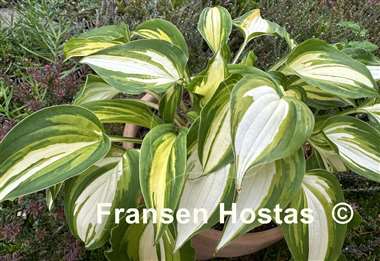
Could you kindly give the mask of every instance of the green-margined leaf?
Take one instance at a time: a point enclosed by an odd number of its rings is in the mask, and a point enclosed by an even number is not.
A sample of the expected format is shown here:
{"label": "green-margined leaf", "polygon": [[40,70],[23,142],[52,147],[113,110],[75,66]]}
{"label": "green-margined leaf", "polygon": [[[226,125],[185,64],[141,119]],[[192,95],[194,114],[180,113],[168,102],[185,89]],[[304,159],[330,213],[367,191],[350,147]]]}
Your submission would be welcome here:
{"label": "green-margined leaf", "polygon": [[367,68],[362,64],[334,48],[323,41],[315,39],[311,39],[304,42],[296,47],[288,57],[281,70],[285,75],[297,75],[307,83],[313,86],[316,86],[329,93],[342,98],[352,98],[375,97],[378,95],[378,90],[375,82]]}
{"label": "green-margined leaf", "polygon": [[242,31],[244,35],[245,41],[247,44],[251,40],[257,37],[265,35],[275,35],[284,38],[288,44],[290,48],[294,48],[296,46],[296,42],[289,35],[284,28],[273,22],[266,20],[262,18],[260,13],[260,9],[255,9],[250,11],[242,16],[234,20],[232,23]]}
{"label": "green-margined leaf", "polygon": [[307,83],[300,79],[293,82],[288,88],[298,87],[302,88],[305,92],[306,96],[305,102],[310,106],[314,108],[321,109],[332,108],[352,106],[356,106],[355,105],[354,101],[345,98],[341,98],[324,91],[317,86],[313,86]]}
{"label": "green-margined leaf", "polygon": [[147,90],[161,92],[184,78],[185,70],[187,59],[186,55],[177,47],[169,42],[155,39],[145,39],[130,42],[126,44],[114,47],[101,51],[94,55],[83,58],[81,62],[88,65],[105,81],[113,87],[129,94],[139,94]]}
{"label": "green-margined leaf", "polygon": [[[193,150],[197,145],[199,130],[199,117],[197,117],[192,123],[189,129],[187,136],[187,149],[189,156]],[[194,150],[197,151],[197,150],[198,149]]]}
{"label": "green-margined leaf", "polygon": [[360,120],[352,117],[344,116],[338,116],[329,119],[326,123],[326,125],[323,129],[323,133],[334,146],[335,151],[339,154],[347,166],[355,172],[374,181],[380,182],[380,134],[379,130]]}
{"label": "green-margined leaf", "polygon": [[[179,205],[179,209],[187,209],[191,213],[190,222],[184,223],[177,223],[177,228],[176,249],[182,246],[188,239],[201,230],[212,227],[219,220],[212,217],[216,215],[219,217],[219,204],[232,197],[234,191],[233,186],[234,173],[233,172],[233,167],[229,164],[210,174],[202,176],[202,167],[195,149],[187,161],[187,171],[188,177],[186,181]],[[194,215],[196,210],[201,210],[201,209],[205,211],[198,220]]]}
{"label": "green-margined leaf", "polygon": [[[249,231],[260,225],[260,220],[256,220],[250,224],[243,223],[240,217],[244,216],[246,220],[252,219],[252,213],[246,212],[246,209],[251,209],[256,217],[262,208],[274,209],[278,203],[281,207],[285,207],[300,188],[305,171],[305,163],[303,150],[299,150],[295,155],[273,162],[250,169],[243,179],[241,190],[237,195],[236,204],[236,222],[230,218],[224,230],[223,235],[217,247],[217,251],[238,236]],[[270,217],[266,222],[270,222]]]}
{"label": "green-margined leaf", "polygon": [[64,48],[64,53],[67,60],[72,57],[76,57],[87,56],[93,54],[101,50],[125,43],[129,41],[129,30],[127,24],[122,24],[118,25],[111,25],[93,29],[89,31],[72,38],[66,42]]}
{"label": "green-margined leaf", "polygon": [[346,48],[341,51],[348,55],[366,65],[374,80],[379,81],[380,79],[380,59],[367,50],[359,48]]}
{"label": "green-margined leaf", "polygon": [[174,127],[170,124],[161,124],[152,129],[144,138],[141,148],[141,158],[145,160],[140,160],[140,183],[145,203],[148,208],[153,208],[157,211],[156,238],[157,241],[168,226],[161,222],[161,213],[164,208],[169,208],[174,211],[177,207],[186,177],[186,161],[187,155],[186,140],[187,130],[183,129],[177,134]]}
{"label": "green-margined leaf", "polygon": [[121,92],[119,91],[121,90],[116,89],[109,85],[100,78],[98,76],[92,75],[88,75],[85,83],[79,92],[78,96],[74,99],[74,104],[79,105],[89,102],[93,102],[94,101],[110,99],[114,97]]}
{"label": "green-margined leaf", "polygon": [[154,226],[150,223],[146,225],[141,222],[133,225],[121,224],[116,227],[112,230],[111,243],[112,248],[104,253],[109,261],[118,261],[122,260],[137,261],[162,261],[166,260],[171,261],[181,261],[194,260],[195,256],[194,251],[191,247],[190,242],[185,245],[180,249],[174,253],[175,238],[174,240],[174,233],[169,229],[164,232],[161,239],[156,244],[154,237]]}
{"label": "green-margined leaf", "polygon": [[181,49],[188,58],[189,54],[187,44],[182,34],[175,25],[168,21],[161,19],[152,19],[142,23],[136,27],[132,34],[146,39],[157,39],[167,41]]}
{"label": "green-margined leaf", "polygon": [[230,110],[229,101],[231,90],[238,80],[239,77],[234,76],[223,82],[218,92],[213,96],[212,101],[205,106],[201,111],[199,131],[198,144],[199,157],[203,167],[204,173],[202,174],[207,174],[215,170],[221,166],[224,166],[232,160],[233,160],[233,156],[230,121]]}
{"label": "green-margined leaf", "polygon": [[316,150],[321,159],[323,163],[324,168],[330,172],[342,172],[347,171],[347,168],[341,158],[335,151],[327,139],[322,133],[317,133],[319,134],[312,135],[309,140],[314,150]]}
{"label": "green-margined leaf", "polygon": [[347,224],[337,224],[332,217],[333,207],[337,204],[344,201],[343,194],[338,181],[335,176],[323,170],[314,170],[305,174],[302,185],[302,189],[293,199],[288,208],[295,208],[299,214],[305,209],[310,209],[312,212],[307,215],[312,217],[311,223],[307,224],[301,220],[296,223],[289,224],[283,223],[282,228],[287,244],[293,256],[294,260],[337,260],[340,255],[346,232]]}
{"label": "green-margined leaf", "polygon": [[217,7],[205,8],[202,12],[199,19],[198,26],[198,30],[210,48],[215,54],[222,51],[227,45],[228,40],[232,29],[232,19],[229,13],[225,8],[219,6]]}
{"label": "green-margined leaf", "polygon": [[314,118],[312,113],[304,103],[292,97],[285,96],[281,87],[268,75],[262,73],[257,75],[247,76],[240,80],[234,88],[231,95],[231,125],[233,144],[235,155],[237,174],[237,188],[239,189],[244,175],[250,168],[289,156],[297,151],[311,134],[314,124]]}
{"label": "green-margined leaf", "polygon": [[161,120],[155,115],[153,108],[154,107],[151,103],[136,99],[116,99],[112,100],[106,100],[96,101],[87,103],[80,105],[93,112],[102,123],[125,123],[134,124],[148,128],[152,128],[160,123]]}
{"label": "green-margined leaf", "polygon": [[[81,175],[69,181],[65,186],[65,213],[71,232],[84,242],[87,248],[94,249],[102,246],[108,238],[111,229],[115,223],[115,208],[124,209],[137,207],[139,182],[138,179],[139,151],[135,150],[129,150],[123,155],[111,155],[99,161]],[[110,214],[98,215],[103,212]]]}
{"label": "green-margined leaf", "polygon": [[93,113],[81,107],[66,105],[62,105],[43,109],[26,118],[10,131],[0,144],[0,201],[9,200],[53,186],[81,173],[106,155],[110,148],[110,140],[104,133],[102,125]]}
{"label": "green-margined leaf", "polygon": [[202,101],[201,99],[202,104],[206,104],[212,97],[222,81],[226,78],[228,73],[225,62],[221,53],[222,52],[218,52],[209,63],[207,68],[202,72],[194,78],[190,84],[191,91],[202,96]]}
{"label": "green-margined leaf", "polygon": [[362,107],[358,109],[358,110],[368,114],[372,120],[373,120],[379,124],[380,124],[380,103],[379,103],[371,105]]}
{"label": "green-margined leaf", "polygon": [[183,89],[181,86],[176,85],[168,89],[165,93],[160,100],[159,108],[160,116],[165,122],[172,123],[176,114],[178,106],[181,101]]}
{"label": "green-margined leaf", "polygon": [[49,211],[51,211],[52,210],[54,206],[54,202],[56,199],[56,198],[61,190],[64,184],[65,183],[61,183],[47,189],[46,192],[46,203]]}

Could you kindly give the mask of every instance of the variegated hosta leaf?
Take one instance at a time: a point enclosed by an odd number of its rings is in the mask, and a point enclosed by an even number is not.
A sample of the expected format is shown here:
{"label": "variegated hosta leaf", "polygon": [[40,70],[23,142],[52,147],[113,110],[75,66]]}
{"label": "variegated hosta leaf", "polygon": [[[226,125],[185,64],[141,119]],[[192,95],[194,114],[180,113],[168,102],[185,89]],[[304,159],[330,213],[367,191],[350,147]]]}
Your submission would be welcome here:
{"label": "variegated hosta leaf", "polygon": [[56,198],[61,190],[64,184],[65,183],[61,183],[56,185],[52,187],[51,187],[46,190],[46,203],[49,211],[51,211],[52,210],[54,206],[54,202],[56,199]]}
{"label": "variegated hosta leaf", "polygon": [[306,224],[300,221],[296,224],[282,224],[282,228],[285,238],[294,260],[336,260],[339,258],[345,237],[347,226],[346,224],[339,224],[334,221],[332,217],[332,211],[334,206],[339,203],[344,201],[343,194],[340,185],[335,176],[323,170],[314,170],[306,173],[302,185],[302,189],[293,199],[289,207],[296,209],[298,213],[304,209],[309,209],[313,212],[309,215],[313,217],[311,224]]}
{"label": "variegated hosta leaf", "polygon": [[64,53],[66,58],[86,56],[93,54],[101,50],[118,45],[125,43],[129,41],[129,30],[127,24],[121,24],[119,25],[111,25],[93,29],[89,31],[72,38],[65,43],[64,49]]}
{"label": "variegated hosta leaf", "polygon": [[[200,176],[202,173],[202,167],[199,161],[196,151],[194,151],[189,158],[187,164],[187,169],[188,177],[185,184],[184,190],[181,197],[179,205],[179,209],[186,209],[191,213],[190,222],[186,223],[177,223],[177,227],[176,250],[180,247],[191,237],[202,229],[212,227],[219,220],[213,220],[213,216],[215,215],[219,216],[218,210],[219,208],[219,204],[225,201],[228,197],[232,198],[231,195],[233,192],[233,167],[229,164],[220,168],[219,170],[204,176]],[[205,214],[195,223],[195,210],[203,210],[204,208]]]}
{"label": "variegated hosta leaf", "polygon": [[84,85],[81,89],[78,95],[74,100],[74,104],[79,105],[89,102],[91,102],[101,100],[111,99],[121,92],[119,91],[121,90],[116,89],[109,85],[100,78],[98,76],[92,75],[88,75],[86,81]]}
{"label": "variegated hosta leaf", "polygon": [[216,170],[221,166],[224,166],[233,159],[230,119],[230,111],[229,100],[232,87],[235,85],[238,79],[237,77],[231,77],[220,86],[220,90],[213,96],[212,101],[205,106],[201,111],[199,131],[198,142],[198,147],[199,157],[204,170],[203,174],[207,174]]}
{"label": "variegated hosta leaf", "polygon": [[229,13],[225,8],[219,6],[217,7],[205,8],[202,12],[199,19],[198,26],[198,30],[201,34],[204,39],[208,44],[210,48],[215,54],[222,51],[222,50],[227,44],[232,28],[232,19]]}
{"label": "variegated hosta leaf", "polygon": [[146,39],[157,39],[167,41],[181,49],[186,55],[188,58],[189,54],[187,44],[182,34],[175,25],[168,21],[161,19],[152,19],[142,23],[136,27],[132,34]]}
{"label": "variegated hosta leaf", "polygon": [[162,261],[166,260],[175,261],[180,261],[195,260],[194,252],[189,242],[176,252],[174,252],[174,248],[175,242],[174,237],[174,233],[169,229],[164,232],[161,239],[155,244],[154,231],[154,226],[150,223],[146,225],[142,223],[129,225],[124,223],[119,225],[112,230],[111,243],[112,248],[104,253],[109,261],[119,261],[123,260],[140,261]]}
{"label": "variegated hosta leaf", "polygon": [[359,111],[363,111],[363,112],[368,114],[371,118],[373,120],[378,124],[380,125],[380,103],[378,103],[376,104],[359,108]]}
{"label": "variegated hosta leaf", "polygon": [[[99,161],[81,175],[69,181],[65,186],[65,213],[71,232],[83,241],[88,249],[94,249],[102,246],[108,238],[111,229],[115,223],[115,208],[122,208],[126,209],[136,207],[137,203],[139,183],[138,179],[139,151],[135,150],[129,150],[123,155],[111,155]],[[98,220],[99,211],[105,212],[109,212],[109,215],[103,215],[101,220]]]}
{"label": "variegated hosta leaf", "polygon": [[206,104],[212,97],[218,88],[220,84],[224,81],[228,73],[225,62],[221,53],[222,52],[218,52],[209,63],[207,68],[192,80],[190,89],[194,93],[198,94],[202,96],[202,104]]}
{"label": "variegated hosta leaf", "polygon": [[248,221],[250,218],[250,212],[241,213],[246,209],[250,209],[254,212],[256,217],[258,216],[258,211],[263,208],[274,209],[278,203],[282,207],[286,206],[299,189],[301,185],[305,171],[305,163],[303,150],[299,150],[296,154],[290,157],[273,162],[250,169],[243,179],[241,190],[236,199],[236,212],[237,218],[236,222],[232,222],[230,217],[224,230],[223,235],[217,247],[217,250],[221,249],[229,242],[238,236],[247,232],[262,224],[257,220],[251,224],[244,224],[240,218],[243,214]]}
{"label": "variegated hosta leaf", "polygon": [[160,115],[162,119],[166,122],[170,123],[174,120],[177,110],[177,108],[180,102],[181,102],[183,90],[182,86],[180,86],[176,85],[168,89],[165,93],[160,100],[159,109]]}
{"label": "variegated hosta leaf", "polygon": [[110,139],[106,136],[99,120],[89,111],[81,107],[66,105],[47,108],[39,111],[26,118],[10,131],[0,144],[0,201],[9,200],[53,186],[81,173],[106,155],[110,148]]}
{"label": "variegated hosta leaf", "polygon": [[294,48],[296,45],[296,43],[290,36],[284,28],[273,22],[266,20],[262,18],[260,13],[260,9],[255,9],[250,11],[242,16],[234,20],[233,23],[236,26],[244,33],[245,41],[246,43],[255,38],[264,35],[276,35],[285,39],[287,42],[290,48]]}
{"label": "variegated hosta leaf", "polygon": [[127,123],[134,124],[148,128],[152,128],[160,123],[161,120],[156,116],[153,110],[153,105],[147,102],[136,99],[116,99],[112,100],[102,100],[86,103],[81,105],[94,113],[101,122],[106,123]]}
{"label": "variegated hosta leaf", "polygon": [[326,122],[326,126],[324,127],[323,132],[327,138],[334,146],[335,151],[339,154],[347,166],[355,172],[374,181],[380,182],[380,131],[369,125],[369,124],[355,118],[346,116],[338,116],[332,118]]}
{"label": "variegated hosta leaf", "polygon": [[129,94],[139,94],[147,90],[161,92],[184,78],[185,70],[187,59],[186,55],[177,47],[169,42],[155,39],[146,39],[129,42],[129,43],[104,50],[92,56],[85,57],[81,62],[87,64],[105,81],[113,87]]}
{"label": "variegated hosta leaf", "polygon": [[342,172],[347,171],[347,168],[344,163],[340,156],[337,154],[329,143],[326,137],[321,133],[314,135],[308,140],[311,142],[313,149],[315,149],[323,162],[324,168],[330,172]]}
{"label": "variegated hosta leaf", "polygon": [[310,106],[318,109],[335,108],[339,107],[356,106],[353,100],[338,97],[329,93],[324,91],[317,86],[313,86],[307,83],[300,79],[291,84],[288,88],[297,87],[301,87],[305,91],[306,95],[306,103]]}
{"label": "variegated hosta leaf", "polygon": [[366,65],[372,76],[376,81],[380,81],[380,59],[374,55],[370,52],[364,49],[354,48],[346,48],[341,51],[348,55]]}
{"label": "variegated hosta leaf", "polygon": [[244,175],[250,168],[289,156],[297,151],[311,134],[314,124],[314,118],[312,113],[304,103],[292,97],[284,96],[283,90],[274,81],[269,75],[261,74],[247,76],[240,80],[234,88],[231,95],[231,125],[233,144],[235,155],[237,174],[237,188],[239,189]]}
{"label": "variegated hosta leaf", "polygon": [[288,75],[297,75],[310,85],[316,86],[325,91],[336,96],[346,98],[351,98],[376,97],[378,94],[378,89],[375,82],[367,68],[362,64],[349,57],[323,41],[315,39],[311,39],[304,42],[296,47],[288,57],[282,68],[279,70]]}
{"label": "variegated hosta leaf", "polygon": [[183,129],[177,134],[174,127],[170,124],[161,124],[152,129],[144,138],[141,148],[141,158],[145,160],[140,160],[140,179],[141,189],[147,208],[154,208],[157,212],[157,224],[155,224],[156,240],[158,240],[162,234],[167,229],[167,225],[161,223],[161,213],[164,208],[169,208],[174,211],[177,207],[186,177],[186,161],[187,155],[186,140],[187,130]]}

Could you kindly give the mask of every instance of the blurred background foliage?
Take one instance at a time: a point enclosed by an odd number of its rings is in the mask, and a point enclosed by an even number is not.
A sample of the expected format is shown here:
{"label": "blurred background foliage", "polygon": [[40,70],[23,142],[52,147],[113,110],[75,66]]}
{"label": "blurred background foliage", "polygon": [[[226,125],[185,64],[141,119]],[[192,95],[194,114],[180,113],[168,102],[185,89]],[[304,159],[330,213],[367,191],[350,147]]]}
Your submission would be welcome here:
{"label": "blurred background foliage", "polygon": [[[75,61],[64,61],[62,49],[65,41],[71,36],[95,27],[122,22],[128,23],[131,29],[144,20],[157,17],[164,18],[176,24],[183,33],[191,50],[190,65],[191,71],[198,72],[206,66],[207,58],[212,55],[196,29],[198,18],[201,11],[206,6],[221,5],[227,8],[233,17],[237,17],[254,8],[261,8],[262,16],[285,27],[297,42],[314,37],[323,39],[331,43],[336,43],[363,48],[380,55],[380,0],[243,0],[237,1],[225,0],[52,0],[0,0],[0,140],[19,121],[31,113],[46,106],[71,102],[89,70]],[[91,252],[85,251],[82,244],[71,236],[64,221],[63,207],[61,200],[52,212],[47,211],[44,193],[42,192],[15,201],[0,204],[0,260],[104,260],[102,249]],[[344,251],[347,260],[380,260],[380,189],[378,185],[345,172],[339,178],[344,188],[347,201],[355,207],[362,217],[361,223],[351,229],[346,240]],[[259,58],[257,66],[266,69],[288,51],[285,42],[273,37],[263,37],[251,42],[250,47]],[[289,260],[290,256],[284,242],[281,242],[252,256],[240,258],[235,260]],[[231,39],[232,51],[236,51],[242,40],[241,34],[234,29]]]}

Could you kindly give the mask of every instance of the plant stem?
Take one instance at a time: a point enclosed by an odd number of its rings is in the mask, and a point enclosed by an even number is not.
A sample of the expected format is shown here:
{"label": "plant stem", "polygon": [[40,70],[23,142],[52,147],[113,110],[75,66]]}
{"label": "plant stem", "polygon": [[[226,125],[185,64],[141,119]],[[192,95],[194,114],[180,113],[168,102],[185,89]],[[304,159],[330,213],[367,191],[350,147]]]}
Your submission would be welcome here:
{"label": "plant stem", "polygon": [[142,140],[138,138],[130,137],[114,136],[110,136],[111,140],[111,142],[125,142],[141,144],[142,142]]}
{"label": "plant stem", "polygon": [[232,63],[235,64],[236,64],[236,63],[240,57],[245,48],[247,44],[248,43],[246,39],[245,39],[242,45],[241,45],[239,50],[234,59]]}

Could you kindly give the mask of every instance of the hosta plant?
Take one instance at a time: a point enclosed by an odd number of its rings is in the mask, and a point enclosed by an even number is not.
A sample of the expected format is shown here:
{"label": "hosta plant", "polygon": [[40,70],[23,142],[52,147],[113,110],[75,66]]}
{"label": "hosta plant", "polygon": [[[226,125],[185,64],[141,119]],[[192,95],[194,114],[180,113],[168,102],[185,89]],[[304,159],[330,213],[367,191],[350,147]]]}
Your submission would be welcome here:
{"label": "hosta plant", "polygon": [[[10,200],[45,189],[48,203],[51,208],[57,193],[64,193],[65,213],[70,230],[90,249],[100,248],[109,241],[111,248],[105,255],[110,260],[190,260],[195,257],[190,243],[193,236],[219,223],[218,212],[222,202],[226,209],[234,204],[238,215],[247,208],[256,213],[263,208],[272,209],[279,205],[283,208],[311,209],[314,221],[308,224],[278,222],[294,260],[337,260],[340,256],[348,224],[335,223],[331,214],[334,205],[344,201],[342,190],[334,172],[350,171],[374,181],[380,182],[380,113],[379,90],[376,82],[380,79],[380,60],[364,50],[346,48],[340,44],[331,45],[315,38],[301,43],[294,41],[284,28],[261,17],[258,9],[233,20],[227,10],[221,7],[205,8],[199,17],[198,30],[213,53],[205,69],[196,75],[191,75],[188,67],[189,51],[183,35],[172,23],[158,18],[144,22],[131,31],[124,24],[100,27],[72,38],[65,45],[66,58],[78,57],[93,70],[73,104],[45,108],[28,117],[13,128],[0,144],[0,201]],[[289,52],[266,72],[255,67],[255,54],[246,48],[252,40],[263,35],[279,37],[288,43]],[[149,219],[141,223],[137,214],[127,209],[155,209],[159,217],[164,216],[164,210],[197,209],[207,210],[204,221],[183,223]],[[260,226],[259,222],[228,221],[224,225],[223,235],[215,250],[220,250],[232,240]],[[104,125],[110,123],[126,124],[143,128],[138,134],[130,137],[108,133]],[[233,26],[238,28],[244,38],[241,48],[233,56],[228,44]],[[98,218],[100,204],[107,207],[109,214]],[[139,99],[144,92],[153,97],[150,102]],[[134,144],[126,147],[122,143]]]}

